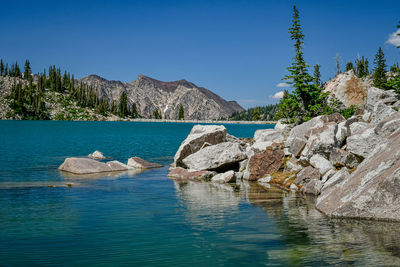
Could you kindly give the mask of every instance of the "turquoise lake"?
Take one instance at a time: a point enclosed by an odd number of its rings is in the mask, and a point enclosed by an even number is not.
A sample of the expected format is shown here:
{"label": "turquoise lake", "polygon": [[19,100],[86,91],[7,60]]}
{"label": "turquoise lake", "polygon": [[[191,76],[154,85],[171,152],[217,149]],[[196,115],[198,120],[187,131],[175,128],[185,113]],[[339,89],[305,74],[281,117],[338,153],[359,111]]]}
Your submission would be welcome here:
{"label": "turquoise lake", "polygon": [[[400,223],[394,223],[331,219],[325,217],[314,208],[314,199],[300,196],[273,188],[264,188],[255,183],[241,183],[239,192],[230,186],[191,182],[179,183],[167,178],[168,168],[178,147],[194,124],[176,123],[26,121],[0,121],[0,266],[7,266],[253,266],[400,266]],[[66,157],[87,155],[95,150],[100,150],[107,156],[125,163],[129,157],[137,156],[146,160],[163,164],[163,168],[140,173],[124,172],[106,176],[79,178],[60,173],[57,169]],[[252,137],[256,129],[272,128],[272,125],[231,125],[225,125],[229,133],[238,137]],[[73,187],[65,187],[68,182]]]}

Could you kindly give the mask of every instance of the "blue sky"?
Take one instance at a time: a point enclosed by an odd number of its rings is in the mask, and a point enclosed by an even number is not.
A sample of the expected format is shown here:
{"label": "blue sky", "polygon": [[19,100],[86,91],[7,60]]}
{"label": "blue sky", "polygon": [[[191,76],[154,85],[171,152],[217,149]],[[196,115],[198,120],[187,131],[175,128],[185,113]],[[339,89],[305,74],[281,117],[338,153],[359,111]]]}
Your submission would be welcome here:
{"label": "blue sky", "polygon": [[17,61],[22,64],[26,58],[30,59],[35,73],[52,64],[68,70],[79,78],[91,74],[97,74],[107,79],[127,81],[135,80],[139,73],[164,81],[184,79],[211,90],[228,100],[236,100],[245,107],[277,102],[271,96],[283,89],[276,86],[284,76],[293,56],[293,48],[288,32],[291,22],[293,3],[299,7],[305,38],[305,58],[310,65],[320,64],[324,81],[334,76],[335,70],[335,56],[339,53],[343,69],[346,61],[354,61],[358,54],[368,57],[371,63],[378,47],[382,47],[389,65],[400,60],[400,49],[386,42],[400,20],[400,1],[342,1],[317,1],[309,0],[299,1],[151,1],[0,1],[0,17],[1,36],[0,47],[0,57],[9,63]]}

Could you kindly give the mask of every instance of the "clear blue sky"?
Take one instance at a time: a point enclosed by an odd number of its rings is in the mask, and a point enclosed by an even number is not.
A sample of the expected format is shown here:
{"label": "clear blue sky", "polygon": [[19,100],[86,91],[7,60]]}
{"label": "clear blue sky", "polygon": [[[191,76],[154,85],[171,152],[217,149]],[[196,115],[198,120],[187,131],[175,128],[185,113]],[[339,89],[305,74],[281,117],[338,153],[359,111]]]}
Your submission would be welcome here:
{"label": "clear blue sky", "polygon": [[379,45],[383,48],[389,65],[400,60],[400,49],[386,42],[390,33],[394,33],[400,18],[400,1],[373,1],[359,0],[315,1],[311,0],[295,1],[154,1],[8,1],[0,0],[0,25],[1,31],[0,56],[9,63],[17,61],[22,64],[26,58],[30,59],[35,73],[52,64],[68,70],[79,78],[91,74],[97,74],[108,79],[127,81],[135,80],[139,73],[167,81],[185,79],[213,91],[228,100],[236,100],[245,107],[273,103],[272,95],[282,89],[276,86],[284,75],[293,55],[292,42],[287,31],[291,24],[292,8],[294,3],[299,7],[305,38],[305,56],[309,65],[320,64],[324,81],[335,74],[335,56],[339,53],[344,69],[345,62],[356,58],[358,54],[368,57],[371,63]]}

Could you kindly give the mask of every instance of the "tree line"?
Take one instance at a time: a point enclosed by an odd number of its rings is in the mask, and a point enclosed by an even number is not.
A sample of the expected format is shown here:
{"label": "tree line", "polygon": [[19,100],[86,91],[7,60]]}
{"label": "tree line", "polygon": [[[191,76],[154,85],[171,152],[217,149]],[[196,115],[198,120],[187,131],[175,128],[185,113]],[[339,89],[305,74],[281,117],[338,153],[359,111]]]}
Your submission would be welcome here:
{"label": "tree line", "polygon": [[11,92],[9,98],[11,101],[11,108],[24,119],[50,119],[48,108],[45,101],[45,91],[47,90],[64,94],[71,100],[76,102],[81,108],[92,108],[96,112],[104,116],[111,114],[124,118],[128,117],[132,118],[136,118],[140,116],[135,103],[129,104],[126,92],[123,91],[118,101],[114,100],[110,101],[106,98],[101,96],[94,88],[81,82],[77,82],[72,74],[66,71],[62,73],[61,69],[53,65],[43,71],[33,76],[29,60],[25,61],[24,71],[22,72],[17,62],[10,65],[0,58],[0,76],[5,76],[17,78],[11,88]]}

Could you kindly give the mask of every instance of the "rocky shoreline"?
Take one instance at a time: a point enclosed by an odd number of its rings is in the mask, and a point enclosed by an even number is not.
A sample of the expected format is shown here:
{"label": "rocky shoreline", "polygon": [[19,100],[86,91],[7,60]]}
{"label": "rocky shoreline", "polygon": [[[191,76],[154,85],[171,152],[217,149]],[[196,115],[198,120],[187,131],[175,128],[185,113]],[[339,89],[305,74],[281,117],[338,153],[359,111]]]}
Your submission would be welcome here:
{"label": "rocky shoreline", "polygon": [[349,94],[344,74],[343,81],[330,90],[343,98],[349,97],[348,105],[355,101],[364,103],[353,116],[346,119],[339,113],[316,117],[300,125],[284,124],[283,120],[277,123],[274,129],[258,130],[251,139],[237,138],[228,134],[225,127],[220,125],[195,125],[176,153],[169,175],[172,179],[205,181],[215,183],[230,183],[234,186],[244,180],[256,182],[267,187],[272,185],[301,194],[317,196],[315,205],[317,209],[327,216],[333,217],[393,221],[400,221],[400,113],[398,109],[400,102],[397,95],[391,91],[384,91],[370,86],[356,87],[359,92]]}

